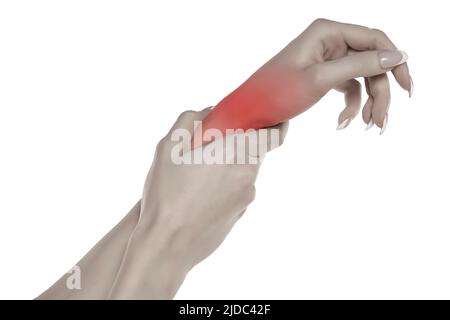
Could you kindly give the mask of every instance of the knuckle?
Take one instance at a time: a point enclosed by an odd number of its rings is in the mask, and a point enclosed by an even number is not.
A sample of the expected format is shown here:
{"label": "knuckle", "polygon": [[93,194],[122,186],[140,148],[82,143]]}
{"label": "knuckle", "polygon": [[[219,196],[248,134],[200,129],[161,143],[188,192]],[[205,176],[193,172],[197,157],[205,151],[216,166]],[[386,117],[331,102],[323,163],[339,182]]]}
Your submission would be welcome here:
{"label": "knuckle", "polygon": [[318,18],[314,20],[311,24],[311,26],[322,26],[327,24],[331,21],[330,20],[323,18]]}
{"label": "knuckle", "polygon": [[316,19],[311,23],[310,28],[311,28],[324,35],[333,35],[337,34],[336,30],[337,30],[335,25],[336,23],[334,21],[323,18],[320,18]]}
{"label": "knuckle", "polygon": [[189,118],[195,115],[197,112],[193,110],[185,110],[187,111],[183,111],[179,116],[179,119],[182,119]]}
{"label": "knuckle", "polygon": [[372,29],[372,30],[375,35],[379,37],[385,37],[387,36],[385,32],[379,29],[375,28]]}
{"label": "knuckle", "polygon": [[164,153],[167,149],[168,143],[168,136],[166,136],[157,143],[156,150],[157,153],[160,154]]}
{"label": "knuckle", "polygon": [[373,39],[372,39],[374,46],[374,48],[372,49],[386,47],[387,43],[388,36],[387,35],[384,31],[374,28],[376,29],[371,29],[373,35]]}

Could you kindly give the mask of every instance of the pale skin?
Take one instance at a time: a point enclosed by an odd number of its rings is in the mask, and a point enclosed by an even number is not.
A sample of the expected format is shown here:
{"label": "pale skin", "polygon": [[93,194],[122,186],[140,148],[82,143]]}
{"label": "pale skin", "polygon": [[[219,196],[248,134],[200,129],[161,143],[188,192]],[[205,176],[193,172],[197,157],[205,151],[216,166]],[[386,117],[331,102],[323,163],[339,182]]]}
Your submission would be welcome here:
{"label": "pale skin", "polygon": [[[252,154],[246,149],[247,157],[259,157],[255,164],[179,165],[173,164],[170,157],[172,147],[175,143],[170,138],[173,130],[183,128],[193,133],[193,122],[202,120],[208,113],[208,109],[200,112],[190,111],[182,113],[168,134],[158,145],[153,164],[146,181],[142,198],[121,222],[102,239],[77,265],[81,268],[82,282],[80,290],[68,290],[66,283],[68,275],[64,276],[38,298],[43,299],[168,299],[173,297],[189,270],[212,253],[220,244],[255,196],[255,180],[264,154]],[[288,124],[284,123],[272,129],[279,130],[280,141],[273,145],[268,142],[268,152],[273,147],[281,145],[287,132]],[[166,199],[175,199],[168,203]],[[214,201],[203,201],[211,198]]]}
{"label": "pale skin", "polygon": [[113,282],[119,270],[127,245],[129,239],[138,222],[140,214],[140,200],[122,220],[77,263],[81,271],[81,290],[74,289],[69,290],[66,285],[68,274],[63,276],[51,287],[38,297],[38,299],[106,299]]}
{"label": "pale skin", "polygon": [[[174,129],[184,128],[194,134],[193,122],[204,119],[212,110],[206,109],[199,112],[189,111],[180,115],[173,127],[158,145],[152,167],[147,177],[141,199],[117,226],[112,230],[77,264],[82,271],[81,290],[69,290],[66,285],[66,274],[37,299],[172,299],[190,270],[216,250],[255,197],[255,182],[261,163],[241,165],[176,165],[171,162],[170,153],[173,143],[170,138]],[[301,106],[306,109],[319,100],[332,88],[345,94],[346,106],[338,117],[338,129],[346,128],[359,111],[361,103],[361,88],[356,78],[363,76],[368,97],[362,113],[363,120],[370,127],[374,124],[384,131],[387,124],[387,116],[390,103],[390,89],[387,73],[392,72],[399,85],[411,95],[413,86],[404,54],[397,51],[392,41],[381,31],[358,26],[319,19],[260,69],[278,67],[302,70],[301,76],[309,85],[309,100]],[[288,126],[285,122],[273,128],[281,131],[279,145],[283,142]],[[263,154],[247,155],[262,158]],[[259,70],[249,80],[258,75]]]}

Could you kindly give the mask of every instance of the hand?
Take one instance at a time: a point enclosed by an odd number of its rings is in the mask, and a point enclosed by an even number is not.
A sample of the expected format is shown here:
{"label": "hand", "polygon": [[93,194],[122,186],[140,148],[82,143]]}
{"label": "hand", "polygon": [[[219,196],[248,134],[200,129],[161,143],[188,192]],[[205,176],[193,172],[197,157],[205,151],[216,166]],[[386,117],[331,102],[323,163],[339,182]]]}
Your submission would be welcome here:
{"label": "hand", "polygon": [[404,52],[398,51],[393,43],[382,31],[361,26],[340,23],[322,19],[317,19],[303,33],[263,66],[243,84],[219,103],[203,122],[203,129],[217,128],[223,131],[227,128],[256,128],[269,127],[292,118],[306,110],[317,102],[332,88],[345,93],[346,107],[338,117],[338,129],[345,128],[360,110],[361,94],[360,84],[355,78],[364,77],[367,92],[369,96],[362,113],[364,122],[370,126],[374,123],[383,131],[386,127],[388,110],[390,101],[390,89],[387,74],[391,70],[398,84],[411,95],[413,86],[406,62],[407,57]]}
{"label": "hand", "polygon": [[[189,111],[182,113],[169,133],[158,145],[152,167],[146,180],[141,207],[142,217],[140,224],[159,231],[169,237],[180,246],[177,250],[177,255],[182,257],[191,267],[205,258],[219,246],[232,227],[255,197],[255,182],[261,162],[261,157],[253,164],[187,164],[176,165],[173,161],[173,149],[178,142],[171,141],[173,131],[180,129],[184,129],[192,134],[194,130],[194,121],[200,121],[208,114],[209,110],[199,112]],[[285,123],[269,130],[281,130],[280,139],[283,140],[289,126]],[[212,142],[226,152],[229,145],[223,146],[220,139]],[[191,158],[194,149],[183,156]],[[211,145],[204,147],[215,147]]]}
{"label": "hand", "polygon": [[[141,204],[140,219],[130,240],[127,253],[116,281],[111,291],[110,298],[171,298],[181,284],[185,275],[191,268],[211,254],[222,242],[235,223],[242,215],[255,196],[255,182],[265,148],[259,148],[255,154],[252,148],[245,147],[244,151],[247,164],[236,164],[237,158],[233,159],[234,164],[176,164],[173,157],[180,154],[175,151],[179,142],[172,139],[180,129],[192,136],[194,129],[194,121],[200,121],[208,114],[209,110],[199,112],[189,111],[182,113],[171,130],[158,144],[153,163],[145,183]],[[244,138],[251,140],[250,133],[243,133],[216,140],[205,146],[203,150],[221,149],[224,155],[230,152],[231,145],[223,139]],[[288,123],[283,123],[268,130],[267,137],[278,131],[279,141],[267,145],[267,151],[281,144],[287,132]],[[185,141],[188,150],[182,156],[190,159],[194,152],[200,152],[202,148],[190,150],[191,137]],[[257,145],[262,145],[264,130],[254,131]]]}

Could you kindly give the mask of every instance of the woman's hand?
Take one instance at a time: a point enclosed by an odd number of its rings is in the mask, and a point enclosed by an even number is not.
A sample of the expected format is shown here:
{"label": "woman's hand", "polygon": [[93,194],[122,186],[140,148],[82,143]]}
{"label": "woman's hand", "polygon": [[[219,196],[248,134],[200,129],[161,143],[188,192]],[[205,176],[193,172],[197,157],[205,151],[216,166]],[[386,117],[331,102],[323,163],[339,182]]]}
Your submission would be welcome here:
{"label": "woman's hand", "polygon": [[[159,230],[171,239],[172,244],[177,243],[177,257],[183,256],[183,260],[192,266],[205,258],[218,247],[235,223],[255,197],[255,182],[262,159],[260,153],[252,155],[249,148],[244,146],[241,151],[246,154],[242,164],[237,164],[237,152],[231,148],[238,148],[237,144],[231,145],[223,139],[218,139],[203,148],[203,154],[201,149],[192,150],[188,147],[184,155],[184,159],[194,159],[194,152],[200,152],[198,159],[202,157],[201,161],[197,164],[176,164],[173,157],[177,152],[178,141],[173,141],[177,130],[183,130],[192,136],[194,129],[194,122],[202,120],[208,113],[210,109],[199,112],[189,111],[182,113],[168,135],[159,142],[152,167],[147,178],[142,199],[140,225],[146,229]],[[206,149],[221,149],[225,159],[227,153],[234,157],[230,163],[207,164]],[[288,128],[288,122],[267,130],[267,136],[271,137],[271,131],[280,130],[277,136],[283,140]],[[267,145],[268,149],[278,146],[283,141],[277,141],[273,146]],[[238,136],[245,137],[249,133],[227,138],[238,140]],[[258,132],[254,130],[255,138],[259,138]],[[251,143],[247,138],[246,143]]]}
{"label": "woman's hand", "polygon": [[[282,143],[287,132],[288,124],[284,123],[270,129],[238,134],[215,140],[202,148],[190,150],[191,137],[194,131],[194,121],[200,121],[208,114],[209,110],[199,112],[189,111],[182,113],[167,136],[159,142],[151,168],[146,180],[141,203],[140,219],[130,240],[127,253],[116,281],[111,291],[110,298],[171,298],[181,284],[187,272],[199,262],[209,256],[221,243],[255,197],[255,182],[264,152],[276,147]],[[194,152],[199,152],[200,161],[189,164],[178,164],[180,153],[178,137],[184,133],[190,134],[184,142],[186,149],[182,155],[184,159],[194,159]],[[221,159],[227,159],[226,155],[233,155],[231,162],[208,164],[209,149],[225,155]],[[237,164],[239,154],[244,155],[244,163]],[[236,143],[230,144],[229,141],[240,141],[245,141],[244,145]],[[248,147],[251,142],[256,143],[259,148]],[[269,137],[279,137],[278,141]],[[268,136],[267,143],[263,139]]]}
{"label": "woman's hand", "polygon": [[390,89],[387,74],[391,70],[398,84],[411,95],[413,88],[413,84],[406,63],[407,55],[403,52],[398,50],[392,42],[382,31],[361,26],[341,23],[318,18],[303,33],[263,66],[243,84],[219,103],[203,122],[203,129],[216,128],[223,131],[227,128],[256,128],[269,127],[292,118],[308,109],[324,96],[331,88],[345,93],[346,107],[338,117],[338,129],[346,128],[359,111],[361,102],[361,93],[360,84],[355,78],[364,77],[368,99],[362,111],[363,120],[369,127],[375,124],[380,128],[382,133],[386,127],[390,100]]}

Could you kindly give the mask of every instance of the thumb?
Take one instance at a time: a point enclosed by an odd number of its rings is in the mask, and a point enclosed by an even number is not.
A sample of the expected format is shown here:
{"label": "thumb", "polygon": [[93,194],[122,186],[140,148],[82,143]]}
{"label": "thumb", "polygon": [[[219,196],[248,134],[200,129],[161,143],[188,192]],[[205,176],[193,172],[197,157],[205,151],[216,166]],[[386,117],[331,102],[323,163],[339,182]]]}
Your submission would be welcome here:
{"label": "thumb", "polygon": [[392,70],[393,68],[406,62],[409,56],[404,51],[396,50],[375,50],[373,51],[368,51],[360,52],[337,59],[320,63],[312,67],[313,68],[314,78],[317,82],[315,84],[317,89],[327,91],[341,83],[348,80],[360,77],[370,77],[385,73]]}

